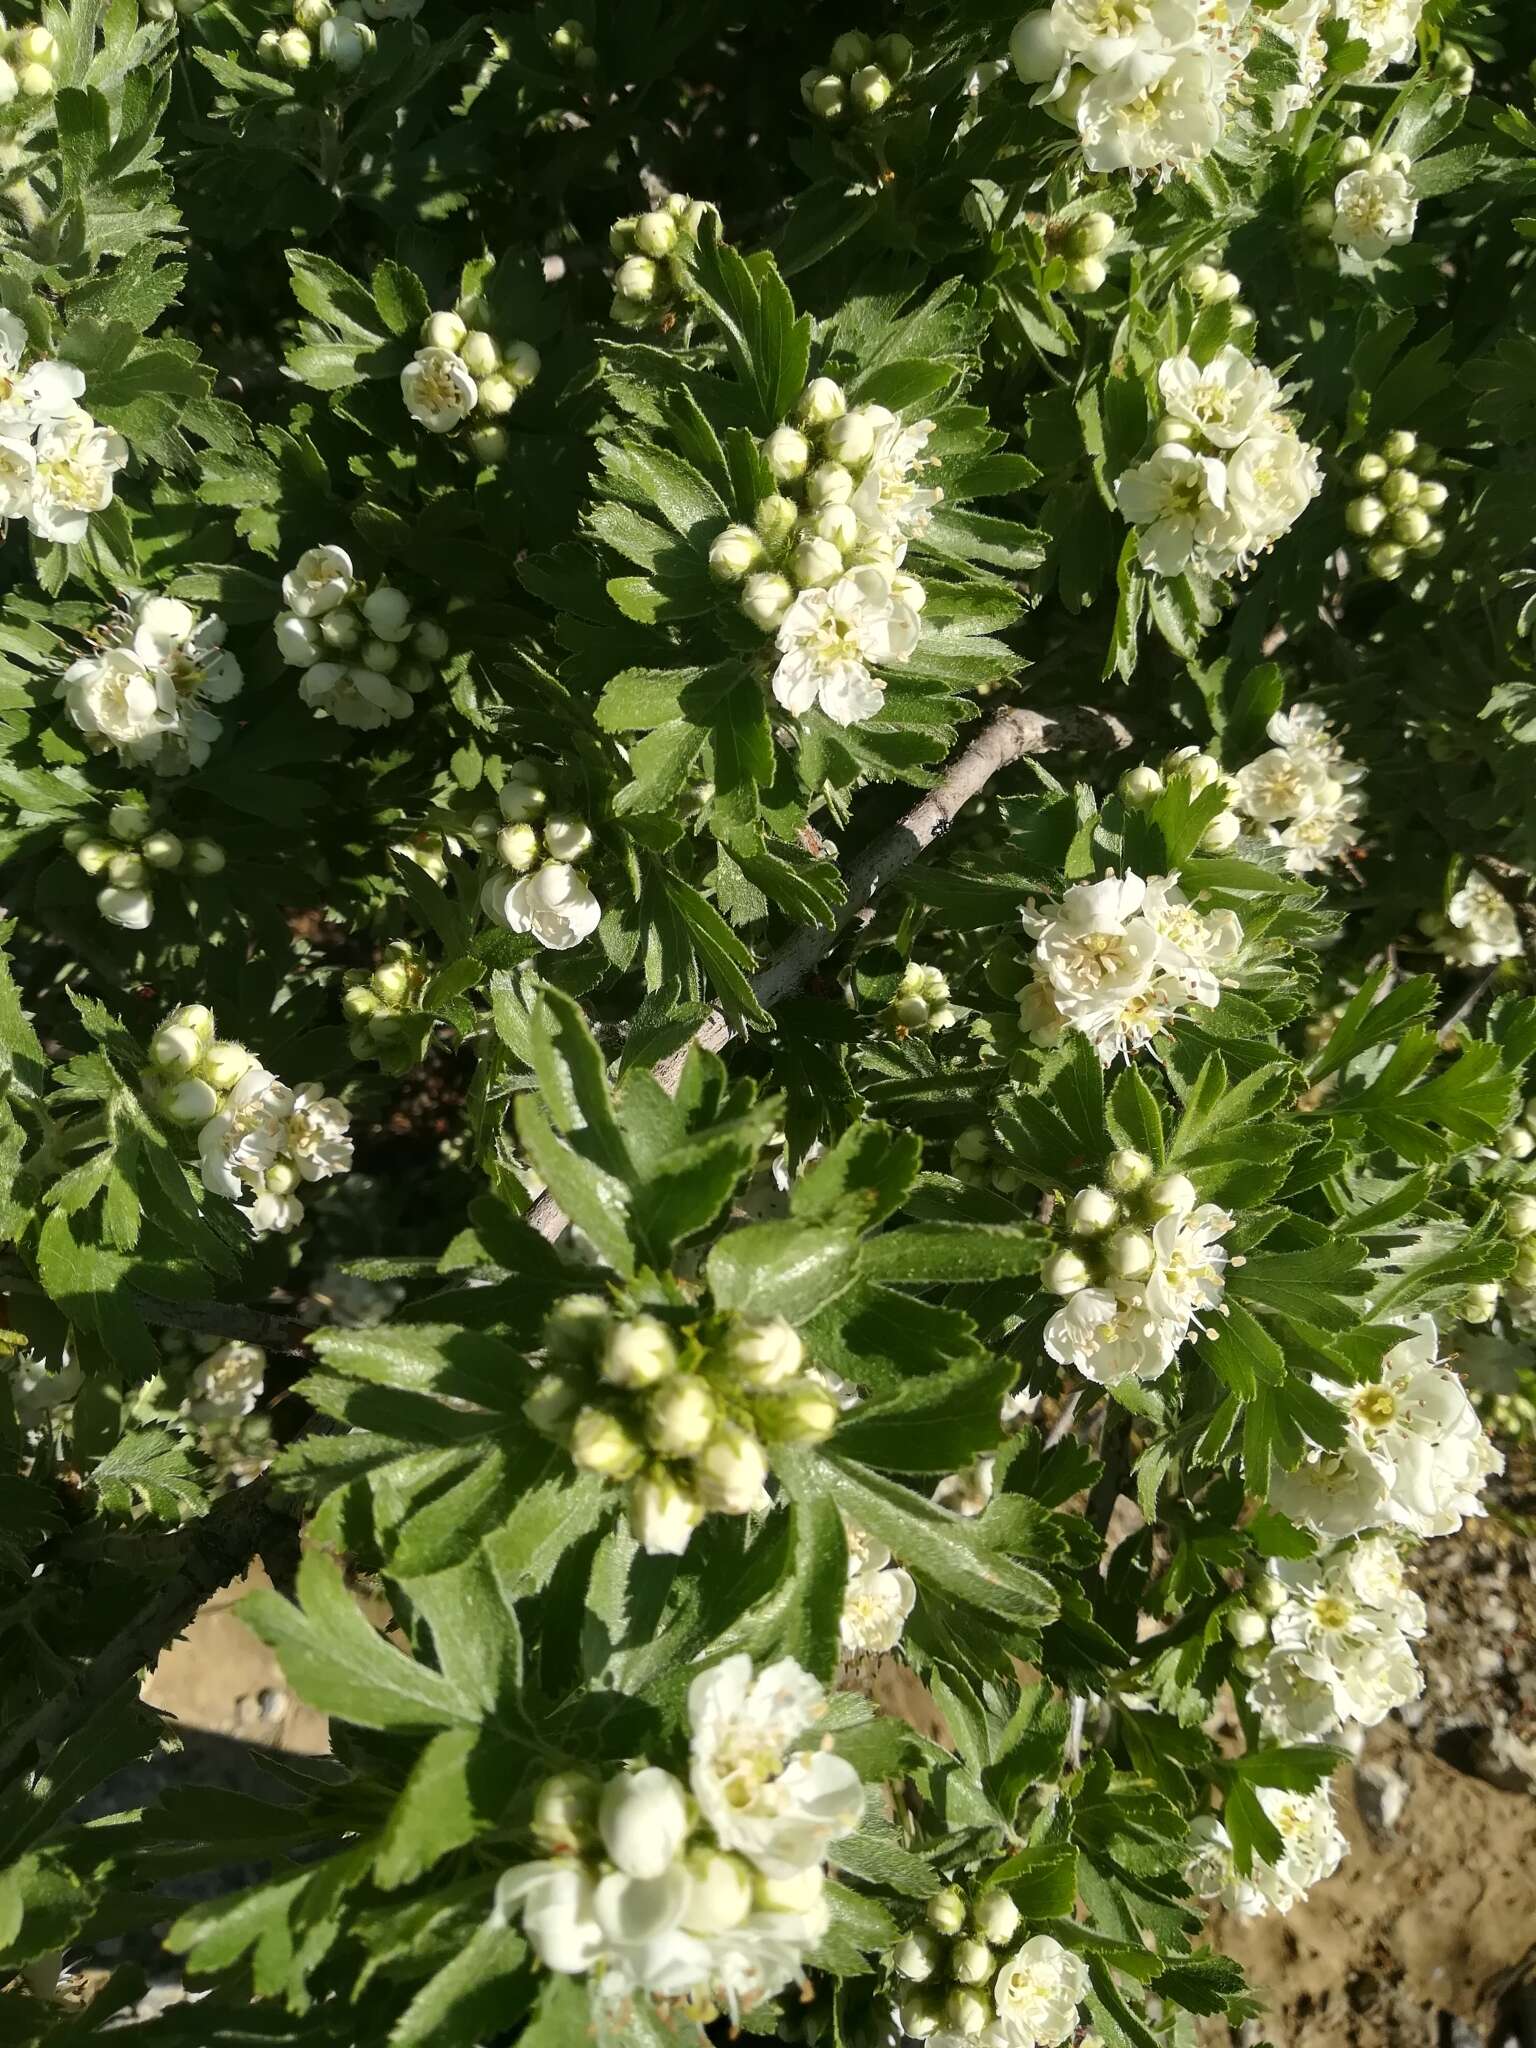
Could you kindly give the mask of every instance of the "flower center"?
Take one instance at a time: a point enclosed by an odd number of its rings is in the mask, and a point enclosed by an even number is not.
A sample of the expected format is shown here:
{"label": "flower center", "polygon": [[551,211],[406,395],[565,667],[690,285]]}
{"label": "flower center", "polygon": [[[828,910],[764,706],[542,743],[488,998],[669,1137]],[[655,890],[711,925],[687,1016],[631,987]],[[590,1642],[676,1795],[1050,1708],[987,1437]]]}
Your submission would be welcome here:
{"label": "flower center", "polygon": [[1384,1428],[1395,1419],[1398,1409],[1396,1397],[1388,1387],[1375,1386],[1366,1389],[1355,1398],[1354,1409],[1358,1418],[1372,1427]]}

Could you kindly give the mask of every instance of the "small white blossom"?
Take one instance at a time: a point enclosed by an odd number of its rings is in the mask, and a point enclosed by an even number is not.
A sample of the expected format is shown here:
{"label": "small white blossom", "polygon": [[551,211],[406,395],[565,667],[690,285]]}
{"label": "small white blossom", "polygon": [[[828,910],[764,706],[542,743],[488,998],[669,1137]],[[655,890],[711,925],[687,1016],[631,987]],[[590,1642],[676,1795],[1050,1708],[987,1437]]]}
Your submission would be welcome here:
{"label": "small white blossom", "polygon": [[256,1345],[231,1341],[217,1348],[194,1369],[189,1383],[188,1410],[196,1421],[234,1421],[252,1412],[261,1393],[266,1361],[264,1352]]}
{"label": "small white blossom", "polygon": [[889,1652],[898,1645],[915,1602],[916,1589],[910,1574],[892,1563],[891,1551],[857,1528],[848,1527],[848,1577],[840,1623],[840,1644],[846,1655],[873,1655]]}
{"label": "small white blossom", "polygon": [[1089,1974],[1083,1959],[1049,1935],[1035,1935],[1000,1966],[992,1989],[999,2029],[1007,2048],[1058,2048],[1075,2035],[1078,2008],[1089,1989]]}
{"label": "small white blossom", "polygon": [[299,697],[315,712],[333,717],[338,724],[361,730],[374,730],[410,715],[414,703],[410,693],[394,684],[388,677],[364,665],[322,661],[304,669],[299,685]]}
{"label": "small white blossom", "polygon": [[578,871],[567,863],[549,862],[530,873],[519,875],[503,868],[482,885],[481,902],[485,913],[516,932],[532,934],[544,947],[558,951],[568,950],[592,935],[601,919],[601,906]]}
{"label": "small white blossom", "polygon": [[884,701],[884,685],[872,670],[909,659],[921,631],[917,610],[893,593],[891,575],[879,567],[867,566],[851,570],[824,589],[805,590],[794,600],[778,629],[776,642],[780,658],[773,677],[773,694],[780,705],[797,717],[817,706],[837,725],[848,726],[877,716]]}
{"label": "small white blossom", "polygon": [[1345,26],[1349,39],[1364,41],[1368,51],[1367,61],[1357,76],[1364,81],[1372,81],[1391,65],[1413,62],[1417,54],[1416,34],[1424,0],[1332,0],[1332,15]]}
{"label": "small white blossom", "polygon": [[36,439],[29,521],[40,538],[73,545],[86,538],[90,514],[104,509],[112,500],[115,475],[128,462],[128,446],[120,434],[97,423],[87,412],[76,409],[64,415],[48,417],[40,427]]}
{"label": "small white blossom", "polygon": [[1218,1899],[1227,1909],[1252,1918],[1271,1912],[1288,1913],[1314,1886],[1333,1876],[1349,1847],[1334,1817],[1330,1789],[1325,1783],[1308,1795],[1267,1786],[1254,1787],[1258,1802],[1282,1838],[1282,1852],[1277,1862],[1269,1865],[1256,1857],[1248,1877],[1237,1874],[1230,1838],[1221,1823],[1210,1815],[1198,1818],[1190,1831],[1195,1852],[1185,1871],[1186,1880],[1198,1896]]}
{"label": "small white blossom", "polygon": [[1473,870],[1447,903],[1444,927],[1437,930],[1431,943],[1453,965],[1484,968],[1504,959],[1519,957],[1521,950],[1520,930],[1514,910],[1502,895],[1480,872]]}
{"label": "small white blossom", "polygon": [[456,352],[438,347],[421,348],[401,372],[401,394],[412,417],[430,432],[444,434],[452,431],[473,412],[478,401],[478,389],[475,379]]}
{"label": "small white blossom", "polygon": [[284,578],[282,586],[284,601],[290,610],[304,618],[317,618],[335,609],[351,595],[355,582],[351,556],[337,545],[320,545],[306,550]]}
{"label": "small white blossom", "polygon": [[1336,214],[1331,235],[1336,244],[1353,250],[1365,260],[1374,260],[1412,239],[1417,217],[1417,203],[1409,177],[1394,164],[1373,162],[1347,172],[1337,183],[1333,201]]}

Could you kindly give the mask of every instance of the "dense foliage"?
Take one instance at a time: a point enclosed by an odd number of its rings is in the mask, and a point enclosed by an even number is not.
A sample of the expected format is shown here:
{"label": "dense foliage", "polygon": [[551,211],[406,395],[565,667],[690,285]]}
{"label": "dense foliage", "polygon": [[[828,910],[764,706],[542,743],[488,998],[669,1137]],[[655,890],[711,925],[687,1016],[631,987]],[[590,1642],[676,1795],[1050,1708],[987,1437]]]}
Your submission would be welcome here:
{"label": "dense foliage", "polygon": [[[1343,1743],[1418,1691],[1413,1550],[1475,1516],[1536,1378],[1536,902],[1531,893],[1536,590],[1536,19],[1516,0],[1051,0],[917,0],[842,24],[815,6],[644,0],[470,14],[441,0],[53,0],[0,35],[0,779],[7,965],[1,986],[0,1957],[7,2038],[452,2048],[699,2039],[1167,2048],[1263,2002],[1207,1937],[1209,1911],[1284,1912],[1340,1861],[1329,1783]],[[272,1579],[241,1610],[332,1730],[329,1762],[269,1759],[255,1790],[123,1794],[117,1773],[167,1742],[138,1679],[208,1595],[259,1559]],[[161,1935],[196,2001],[138,2007]],[[123,1957],[85,2003],[75,1966]]]}

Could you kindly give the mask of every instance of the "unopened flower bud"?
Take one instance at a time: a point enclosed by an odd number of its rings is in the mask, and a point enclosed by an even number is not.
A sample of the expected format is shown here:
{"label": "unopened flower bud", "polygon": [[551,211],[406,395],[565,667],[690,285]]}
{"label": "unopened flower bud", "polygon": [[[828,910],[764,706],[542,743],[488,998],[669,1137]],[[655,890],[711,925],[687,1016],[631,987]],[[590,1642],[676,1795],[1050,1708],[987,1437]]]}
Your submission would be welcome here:
{"label": "unopened flower bud", "polygon": [[754,1875],[751,1867],[743,1858],[703,1843],[687,1853],[686,1864],[692,1885],[682,1922],[685,1931],[706,1936],[726,1933],[740,1925],[752,1911],[754,1900]]}
{"label": "unopened flower bud", "polygon": [[783,619],[795,597],[795,590],[786,577],[773,571],[749,576],[743,586],[739,609],[765,633],[774,630]]}
{"label": "unopened flower bud", "polygon": [[671,1471],[662,1465],[642,1473],[630,1483],[627,1499],[627,1514],[632,1534],[649,1555],[681,1555],[703,1517],[703,1508],[693,1492]]}
{"label": "unopened flower bud", "polygon": [[397,669],[401,659],[401,651],[398,645],[370,636],[364,643],[360,655],[361,665],[374,673],[388,675]]}
{"label": "unopened flower bud", "polygon": [[1056,80],[1066,61],[1067,51],[1054,25],[1051,9],[1042,6],[1024,14],[1016,24],[1010,36],[1009,57],[1017,77],[1025,84],[1045,84]]}
{"label": "unopened flower bud", "polygon": [[841,506],[849,504],[855,489],[855,482],[850,472],[842,464],[825,462],[817,465],[808,473],[805,483],[805,494],[808,505],[815,511],[833,505]]}
{"label": "unopened flower bud", "polygon": [[718,1404],[706,1381],[693,1374],[675,1374],[656,1386],[647,1398],[645,1408],[645,1436],[652,1450],[664,1458],[690,1457],[701,1451],[709,1440],[718,1419]]}
{"label": "unopened flower bud", "polygon": [[1161,774],[1150,765],[1140,765],[1124,771],[1119,780],[1118,792],[1122,801],[1128,808],[1141,809],[1150,806],[1163,791],[1164,783]]}
{"label": "unopened flower bud", "polygon": [[1391,582],[1401,577],[1407,562],[1406,551],[1399,545],[1392,542],[1382,542],[1371,547],[1367,554],[1367,563],[1372,573],[1381,580]]}
{"label": "unopened flower bud", "polygon": [[188,1078],[177,1083],[162,1095],[160,1104],[163,1114],[172,1121],[182,1125],[204,1124],[218,1112],[219,1098],[213,1087],[202,1078]]}
{"label": "unopened flower bud", "polygon": [[1092,1277],[1083,1259],[1074,1251],[1063,1249],[1051,1255],[1045,1262],[1041,1272],[1041,1282],[1046,1291],[1063,1296],[1073,1295],[1089,1285]]}
{"label": "unopened flower bud", "polygon": [[877,37],[873,54],[890,78],[899,83],[911,70],[914,58],[914,47],[907,37],[896,31]]}
{"label": "unopened flower bud", "polygon": [[108,828],[117,839],[131,843],[141,840],[152,830],[152,818],[147,805],[126,802],[113,805],[108,815]]}
{"label": "unopened flower bud", "polygon": [[506,825],[498,834],[496,843],[498,856],[506,867],[518,873],[528,873],[538,862],[540,849],[538,835],[530,824]]}
{"label": "unopened flower bud", "polygon": [[677,1362],[676,1348],[666,1325],[647,1313],[629,1319],[611,1323],[607,1329],[600,1366],[601,1376],[612,1385],[630,1388],[650,1387],[674,1372]]}
{"label": "unopened flower bud", "polygon": [[163,1072],[179,1076],[189,1075],[203,1058],[204,1042],[199,1034],[183,1025],[168,1023],[161,1027],[150,1042],[149,1057],[152,1065]]}
{"label": "unopened flower bud", "polygon": [[935,2034],[944,2023],[944,2008],[942,1999],[935,1994],[919,1992],[909,1994],[900,2001],[898,2016],[903,2034],[911,2039],[922,2041]]}
{"label": "unopened flower bud", "polygon": [[1194,794],[1202,793],[1220,780],[1221,772],[1219,764],[1211,755],[1193,747],[1178,749],[1166,759],[1163,772],[1170,777],[1177,776],[1187,780]]}
{"label": "unopened flower bud", "polygon": [[200,1070],[202,1077],[222,1094],[232,1088],[256,1065],[255,1057],[244,1047],[233,1041],[216,1041],[207,1048],[202,1060]]}
{"label": "unopened flower bud", "polygon": [[356,648],[363,637],[362,623],[350,608],[332,610],[321,619],[319,629],[321,638],[327,647],[337,652],[349,652]]}
{"label": "unopened flower bud", "polygon": [[409,968],[402,960],[387,961],[374,971],[371,977],[372,990],[380,1000],[396,1008],[403,1004],[410,998],[413,978]]}
{"label": "unopened flower bud", "polygon": [[869,63],[874,53],[872,38],[860,31],[847,31],[836,38],[829,54],[829,63],[832,70],[847,76]]}
{"label": "unopened flower bud", "polygon": [[346,990],[342,998],[343,1013],[350,1021],[363,1022],[379,1008],[379,998],[369,987],[359,985]]}
{"label": "unopened flower bud", "polygon": [[1124,1226],[1110,1237],[1105,1249],[1106,1262],[1111,1272],[1119,1278],[1133,1280],[1145,1277],[1151,1272],[1155,1263],[1155,1252],[1151,1239],[1142,1231]]}
{"label": "unopened flower bud", "polygon": [[86,838],[73,850],[77,864],[86,875],[95,876],[104,872],[119,850],[115,844],[107,840]]}
{"label": "unopened flower bud", "polygon": [[547,807],[548,797],[538,770],[534,764],[525,762],[515,765],[498,793],[498,806],[503,817],[510,823],[524,823],[542,816]]}
{"label": "unopened flower bud", "polygon": [[763,1486],[768,1474],[767,1459],[755,1435],[729,1421],[722,1423],[694,1461],[694,1478],[701,1501],[710,1510],[730,1514],[749,1513],[764,1504]]}
{"label": "unopened flower bud", "polygon": [[936,1934],[929,1927],[916,1927],[907,1933],[897,1945],[891,1956],[892,1965],[899,1975],[914,1983],[923,1983],[931,1978],[943,1954],[941,1944]]}
{"label": "unopened flower bud", "polygon": [[113,854],[107,865],[107,873],[111,882],[121,889],[138,889],[145,881],[145,863],[137,852],[120,851]]}
{"label": "unopened flower bud", "polygon": [[654,211],[638,217],[633,233],[634,244],[642,256],[654,259],[664,259],[675,248],[678,238],[677,220],[667,211]]}
{"label": "unopened flower bud", "polygon": [[1365,494],[1351,500],[1346,508],[1345,523],[1350,532],[1360,538],[1370,538],[1381,528],[1387,517],[1386,507],[1377,496]]}
{"label": "unopened flower bud", "polygon": [[543,840],[545,848],[553,860],[569,863],[579,860],[590,848],[593,842],[592,830],[582,819],[566,814],[551,813],[543,825]]}
{"label": "unopened flower bud", "polygon": [[822,444],[827,459],[856,470],[868,461],[874,449],[875,427],[866,409],[860,408],[848,412],[830,423],[823,433]]}
{"label": "unopened flower bud", "polygon": [[798,1374],[803,1361],[803,1346],[795,1329],[781,1317],[757,1319],[742,1318],[733,1325],[726,1342],[726,1357],[735,1375],[748,1386],[761,1389],[780,1385]]}
{"label": "unopened flower bud", "polygon": [[1107,267],[1101,258],[1093,255],[1072,260],[1067,266],[1062,288],[1071,296],[1092,296],[1101,289],[1107,280]]}
{"label": "unopened flower bud", "polygon": [[1012,1940],[1021,1922],[1020,1910],[1007,1892],[999,1888],[982,1890],[973,1903],[971,1920],[980,1936],[994,1948],[1004,1946]]}
{"label": "unopened flower bud", "polygon": [[1226,1630],[1231,1640],[1239,1649],[1252,1649],[1264,1641],[1269,1633],[1265,1616],[1250,1607],[1238,1607],[1228,1611],[1224,1618]]}
{"label": "unopened flower bud", "polygon": [[601,1785],[597,1779],[583,1770],[568,1770],[544,1780],[535,1795],[530,1831],[538,1842],[551,1853],[576,1853],[588,1847],[595,1839]]}
{"label": "unopened flower bud", "polygon": [[1111,1195],[1101,1188],[1089,1187],[1076,1194],[1067,1206],[1066,1227],[1071,1234],[1081,1236],[1097,1236],[1110,1229],[1119,1217],[1119,1205]]}
{"label": "unopened flower bud", "polygon": [[1340,141],[1336,154],[1338,163],[1346,168],[1352,168],[1367,162],[1372,153],[1371,143],[1364,137],[1359,135],[1347,135]]}
{"label": "unopened flower bud", "polygon": [[1210,854],[1217,854],[1227,851],[1237,840],[1241,833],[1241,820],[1233,810],[1223,810],[1210,822],[1200,840],[1200,850]]}
{"label": "unopened flower bud", "polygon": [[850,91],[854,105],[862,114],[871,115],[877,113],[888,103],[893,89],[891,81],[881,67],[873,63],[862,67],[854,73],[850,83]]}
{"label": "unopened flower bud", "polygon": [[842,386],[830,377],[822,376],[811,380],[802,392],[795,409],[796,417],[802,425],[813,430],[826,426],[847,412],[847,398]]}
{"label": "unopened flower bud", "polygon": [[773,430],[762,443],[762,452],[771,475],[778,481],[793,481],[804,475],[809,465],[811,453],[809,442],[797,428],[782,424]]}
{"label": "unopened flower bud", "polygon": [[1066,235],[1065,246],[1068,256],[1081,259],[1100,256],[1113,242],[1116,230],[1114,219],[1104,211],[1093,211],[1080,217],[1071,224]]}
{"label": "unopened flower bud", "polygon": [[1197,1191],[1188,1177],[1180,1173],[1171,1173],[1158,1177],[1147,1190],[1148,1205],[1153,1214],[1159,1216],[1185,1216],[1193,1210],[1198,1200]]}
{"label": "unopened flower bud", "polygon": [[1529,1157],[1536,1148],[1536,1138],[1529,1129],[1516,1127],[1502,1133],[1497,1142],[1497,1148],[1504,1157],[1520,1160]]}
{"label": "unopened flower bud", "polygon": [[711,572],[719,581],[730,583],[740,582],[764,560],[763,543],[751,528],[740,524],[728,526],[716,535],[710,547],[708,560]]}
{"label": "unopened flower bud", "polygon": [[945,2017],[950,2028],[956,2033],[967,2038],[974,2038],[983,2033],[992,2020],[993,2014],[990,2001],[980,1990],[962,1984],[951,1987],[945,2002]]}
{"label": "unopened flower bud", "polygon": [[1521,1239],[1536,1236],[1536,1196],[1522,1193],[1513,1195],[1507,1198],[1504,1205],[1504,1216],[1506,1228],[1511,1236]]}
{"label": "unopened flower bud", "polygon": [[807,534],[799,542],[794,550],[793,567],[795,579],[801,589],[825,587],[838,580],[844,572],[844,558],[841,550],[831,542],[813,534]]}
{"label": "unopened flower bud", "polygon": [[760,1396],[754,1405],[754,1415],[769,1442],[793,1445],[809,1445],[824,1442],[836,1431],[841,1412],[834,1396],[816,1380],[804,1379],[787,1383]]}
{"label": "unopened flower bud", "polygon": [[[459,314],[453,311],[440,311],[429,314],[421,325],[419,339],[424,346],[440,348],[457,353],[467,333],[466,324]],[[319,4],[328,5],[330,0],[319,0]]]}
{"label": "unopened flower bud", "polygon": [[860,522],[850,505],[825,505],[814,513],[806,523],[806,530],[810,536],[825,540],[838,549],[840,555],[845,558],[853,552],[858,543],[860,535]]}
{"label": "unopened flower bud", "polygon": [[657,282],[656,264],[646,256],[634,255],[625,259],[616,272],[614,283],[618,297],[635,305],[646,305],[654,299]]}
{"label": "unopened flower bud", "polygon": [[283,68],[292,71],[302,71],[308,68],[312,59],[312,46],[309,36],[300,28],[292,27],[278,34],[276,53],[278,61]]}
{"label": "unopened flower bud", "polygon": [[952,1885],[930,1896],[925,1906],[925,1916],[930,1927],[940,1934],[948,1936],[958,1935],[966,1925],[967,1905],[963,1894]]}
{"label": "unopened flower bud", "polygon": [[572,1428],[570,1455],[578,1468],[597,1473],[609,1479],[621,1480],[633,1476],[644,1462],[643,1448],[616,1417],[604,1410],[590,1406],[580,1409]]}
{"label": "unopened flower bud", "polygon": [[475,461],[485,467],[492,467],[505,460],[510,448],[508,434],[498,423],[485,423],[472,426],[466,437],[469,449]]}
{"label": "unopened flower bud", "polygon": [[981,1985],[988,1981],[995,1969],[995,1958],[986,1943],[970,1938],[961,1938],[954,1943],[949,1956],[949,1966],[952,1979],[963,1985]]}

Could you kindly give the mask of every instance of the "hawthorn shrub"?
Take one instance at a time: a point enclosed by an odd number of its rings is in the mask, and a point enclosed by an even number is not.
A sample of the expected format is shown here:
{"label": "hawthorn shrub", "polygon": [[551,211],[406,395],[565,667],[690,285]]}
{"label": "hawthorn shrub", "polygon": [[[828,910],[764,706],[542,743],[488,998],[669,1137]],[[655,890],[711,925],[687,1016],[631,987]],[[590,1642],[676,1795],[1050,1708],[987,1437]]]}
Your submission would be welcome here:
{"label": "hawthorn shrub", "polygon": [[[469,12],[437,0],[54,0],[2,32],[0,769],[9,967],[0,995],[3,1268],[0,1937],[8,2040],[477,2048],[710,2039],[1169,2048],[1262,2002],[1205,1933],[1209,1911],[1284,1913],[1341,1860],[1329,1780],[1347,1744],[1419,1690],[1414,1552],[1480,1513],[1501,1457],[1484,1419],[1527,1414],[1536,1268],[1531,750],[1535,736],[1536,20],[1508,0],[883,0],[862,19],[683,0]],[[240,1610],[331,1730],[331,1759],[266,1758],[248,1790],[122,1791],[163,1782],[168,1733],[138,1681],[205,1599],[260,1559],[273,1580]],[[193,2002],[141,2001],[170,1957]]]}

